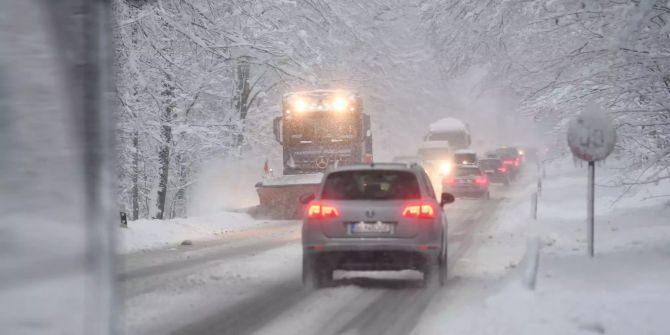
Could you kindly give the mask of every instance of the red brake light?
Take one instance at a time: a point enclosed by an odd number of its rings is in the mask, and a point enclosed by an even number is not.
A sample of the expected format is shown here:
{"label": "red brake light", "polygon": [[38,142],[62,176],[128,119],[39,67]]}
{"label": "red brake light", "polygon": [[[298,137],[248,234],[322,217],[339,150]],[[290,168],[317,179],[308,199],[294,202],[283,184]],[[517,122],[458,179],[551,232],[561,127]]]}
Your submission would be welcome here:
{"label": "red brake light", "polygon": [[325,218],[330,218],[339,217],[340,214],[338,209],[336,207],[317,204],[313,204],[308,207],[307,214],[308,218],[316,219]]}
{"label": "red brake light", "polygon": [[514,165],[515,163],[515,161],[513,160],[504,160],[503,163],[503,165]]}
{"label": "red brake light", "polygon": [[488,178],[485,176],[477,176],[475,179],[475,183],[479,185],[484,185],[488,183]]}
{"label": "red brake light", "polygon": [[403,216],[406,217],[418,217],[418,216],[420,212],[420,205],[412,205],[405,207],[405,208],[402,213]]}
{"label": "red brake light", "polygon": [[405,207],[402,213],[403,217],[426,218],[431,219],[435,217],[435,213],[434,209],[431,205],[427,204],[423,204],[419,205],[410,205]]}
{"label": "red brake light", "polygon": [[323,218],[324,217],[339,217],[339,211],[336,207],[330,206],[322,206],[321,210]]}

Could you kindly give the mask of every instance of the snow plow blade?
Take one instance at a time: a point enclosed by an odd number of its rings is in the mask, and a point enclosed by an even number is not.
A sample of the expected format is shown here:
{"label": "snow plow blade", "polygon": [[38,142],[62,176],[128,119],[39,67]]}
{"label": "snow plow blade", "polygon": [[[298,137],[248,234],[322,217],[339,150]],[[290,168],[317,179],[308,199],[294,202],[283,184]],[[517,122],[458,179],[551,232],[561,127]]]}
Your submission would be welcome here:
{"label": "snow plow blade", "polygon": [[256,190],[259,197],[259,205],[249,211],[254,218],[280,219],[302,219],[305,205],[301,204],[299,198],[303,195],[317,192],[321,181],[322,174],[289,175],[271,178],[267,178],[256,184]]}

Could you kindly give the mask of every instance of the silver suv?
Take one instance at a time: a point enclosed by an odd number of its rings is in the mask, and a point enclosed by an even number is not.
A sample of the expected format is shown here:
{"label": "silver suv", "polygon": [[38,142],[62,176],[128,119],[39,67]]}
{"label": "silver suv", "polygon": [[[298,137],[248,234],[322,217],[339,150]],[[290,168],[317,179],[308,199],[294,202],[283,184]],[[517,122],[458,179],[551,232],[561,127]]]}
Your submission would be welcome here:
{"label": "silver suv", "polygon": [[333,280],[333,270],[366,271],[414,269],[424,272],[424,282],[445,284],[447,273],[447,221],[443,206],[454,201],[453,195],[444,192],[438,202],[426,172],[418,164],[378,164],[352,165],[331,170],[325,173],[317,194],[311,194],[301,197],[301,202],[306,204],[306,214],[302,228],[303,262],[303,284],[314,287],[326,286]]}

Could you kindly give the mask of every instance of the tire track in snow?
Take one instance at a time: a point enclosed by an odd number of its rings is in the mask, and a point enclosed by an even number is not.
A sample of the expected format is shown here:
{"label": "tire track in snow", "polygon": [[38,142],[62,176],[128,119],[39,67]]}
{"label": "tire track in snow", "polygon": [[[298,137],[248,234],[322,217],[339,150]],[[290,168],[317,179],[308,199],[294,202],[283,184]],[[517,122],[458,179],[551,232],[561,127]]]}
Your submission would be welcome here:
{"label": "tire track in snow", "polygon": [[[445,288],[432,287],[420,289],[415,288],[391,289],[387,291],[365,308],[364,312],[345,322],[343,326],[333,332],[328,332],[324,334],[407,334],[412,331],[437,291],[441,289],[448,289],[450,278]],[[479,207],[469,208],[466,214],[460,220],[458,229],[466,228],[462,238],[454,252],[450,250],[448,266],[450,271],[470,247],[475,233],[478,227],[483,224],[492,222],[491,218],[497,211],[500,200],[487,201],[485,211]],[[343,324],[333,319],[334,324]]]}
{"label": "tire track in snow", "polygon": [[[333,315],[329,316],[326,326],[314,331],[319,334],[407,334],[412,330],[438,288],[418,288],[422,282],[398,280],[377,280],[369,278],[336,279],[335,286],[355,285],[367,289],[353,302],[357,305],[354,309],[350,304],[345,304]],[[274,285],[235,305],[224,308],[172,332],[171,334],[250,334],[256,332],[318,293],[303,289],[297,275],[295,280]],[[494,200],[487,202],[485,211],[475,202],[458,214],[458,228],[465,226],[463,237],[454,253],[450,258],[450,269],[471,245],[470,240],[479,222],[487,218],[486,213],[492,215],[499,201]]]}
{"label": "tire track in snow", "polygon": [[[449,288],[449,282],[453,282],[455,278],[450,278],[445,288],[416,288],[416,282],[379,280],[368,278],[354,278],[335,281],[337,285],[346,286],[355,285],[365,290],[355,298],[339,301],[330,315],[311,315],[319,320],[324,320],[317,329],[310,329],[304,333],[333,334],[408,334],[413,330],[438,290]],[[262,331],[267,333],[264,327],[277,323],[279,327],[270,329],[270,333],[291,332],[281,327],[282,316],[291,317],[292,312],[309,302],[334,303],[328,300],[323,301],[322,291],[312,292],[302,289],[298,273],[294,279],[284,281],[261,290],[252,296],[234,305],[209,312],[200,319],[177,329],[171,334],[247,334]],[[485,203],[464,201],[465,207],[454,206],[450,215],[450,224],[455,229],[450,232],[449,267],[450,271],[472,245],[476,234],[480,231],[487,229],[496,221],[492,219],[504,198],[491,200]],[[258,248],[272,248],[262,243],[243,247],[237,252],[230,251],[228,255],[218,255],[222,259],[238,254],[251,254],[263,251]],[[506,195],[521,186],[520,182],[517,187],[503,189],[499,194]],[[305,317],[310,315],[307,309]]]}
{"label": "tire track in snow", "polygon": [[299,282],[294,279],[271,287],[260,292],[252,297],[241,302],[231,307],[227,307],[193,323],[187,325],[169,334],[175,335],[210,334],[214,335],[225,334],[247,334],[252,333],[264,326],[266,320],[270,320],[296,305],[312,293],[302,288]]}
{"label": "tire track in snow", "polygon": [[[126,299],[150,292],[173,280],[182,278],[200,269],[210,268],[217,263],[225,262],[241,256],[252,255],[299,242],[300,238],[299,230],[295,229],[257,242],[237,245],[228,245],[226,240],[216,242],[215,246],[210,246],[193,250],[177,250],[176,258],[156,265],[137,268],[119,274],[116,279],[121,288]],[[151,262],[152,258],[150,256],[142,261]],[[161,258],[161,254],[156,257]]]}

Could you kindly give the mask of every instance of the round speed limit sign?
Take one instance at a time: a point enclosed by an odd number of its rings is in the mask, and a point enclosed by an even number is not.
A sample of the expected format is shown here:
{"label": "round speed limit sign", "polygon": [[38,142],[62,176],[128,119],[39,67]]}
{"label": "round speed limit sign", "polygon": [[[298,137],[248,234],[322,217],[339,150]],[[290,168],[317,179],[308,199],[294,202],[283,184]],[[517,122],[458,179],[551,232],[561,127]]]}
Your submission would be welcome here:
{"label": "round speed limit sign", "polygon": [[610,154],[614,147],[616,140],[616,135],[615,130],[609,117],[596,105],[590,105],[581,113],[569,122],[567,140],[573,154],[580,159],[587,161],[596,161],[604,159]]}

